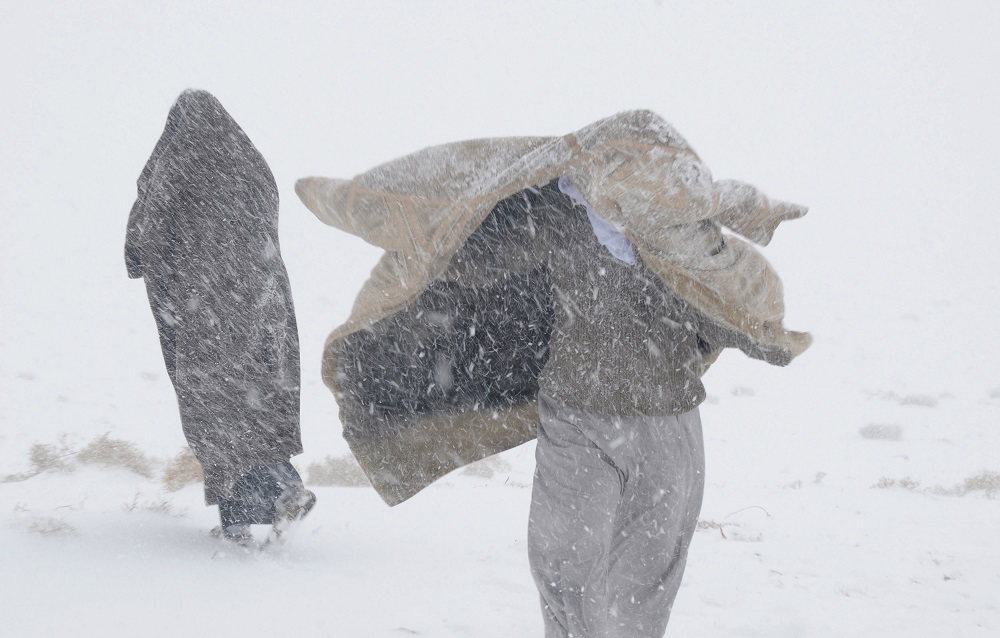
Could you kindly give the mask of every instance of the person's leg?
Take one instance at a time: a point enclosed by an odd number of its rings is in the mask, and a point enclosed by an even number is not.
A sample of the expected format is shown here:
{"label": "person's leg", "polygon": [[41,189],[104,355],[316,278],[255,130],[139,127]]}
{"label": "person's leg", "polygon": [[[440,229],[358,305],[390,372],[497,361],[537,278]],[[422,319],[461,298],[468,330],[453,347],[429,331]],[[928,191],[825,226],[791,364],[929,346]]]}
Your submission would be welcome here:
{"label": "person's leg", "polygon": [[623,437],[611,451],[616,461],[627,473],[611,546],[608,582],[612,631],[607,635],[623,638],[662,638],[668,621],[672,605],[680,585],[691,540],[696,528],[704,489],[704,454],[700,419],[697,409],[678,416],[623,419],[621,430]]}
{"label": "person's leg", "polygon": [[584,435],[561,405],[542,394],[539,399],[540,420],[536,453],[536,465],[528,532],[528,554],[533,576],[540,593],[546,638],[605,638],[608,606],[606,580],[613,519],[621,493],[621,476],[608,457],[594,442]]}

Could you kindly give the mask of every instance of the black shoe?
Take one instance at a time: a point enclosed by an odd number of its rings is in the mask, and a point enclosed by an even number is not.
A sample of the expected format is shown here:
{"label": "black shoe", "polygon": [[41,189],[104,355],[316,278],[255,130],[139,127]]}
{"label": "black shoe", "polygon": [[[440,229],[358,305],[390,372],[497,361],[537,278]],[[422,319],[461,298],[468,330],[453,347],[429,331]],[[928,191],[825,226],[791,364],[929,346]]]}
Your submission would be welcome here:
{"label": "black shoe", "polygon": [[275,514],[272,524],[272,537],[278,539],[295,523],[301,520],[313,509],[317,500],[315,494],[301,485],[285,490],[275,503]]}
{"label": "black shoe", "polygon": [[299,490],[304,490],[302,479],[289,461],[279,463],[254,466],[241,477],[227,497],[218,493],[217,497],[222,527],[226,528],[235,525],[270,525],[278,517],[277,506],[285,494]]}

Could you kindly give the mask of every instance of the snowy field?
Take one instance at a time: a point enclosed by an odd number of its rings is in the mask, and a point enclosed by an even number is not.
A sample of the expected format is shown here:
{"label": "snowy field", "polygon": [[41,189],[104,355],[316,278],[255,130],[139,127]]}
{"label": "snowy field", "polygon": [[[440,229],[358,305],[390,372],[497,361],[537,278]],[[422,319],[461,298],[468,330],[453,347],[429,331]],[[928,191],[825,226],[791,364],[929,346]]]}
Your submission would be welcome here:
{"label": "snowy field", "polygon": [[[0,636],[180,636],[542,637],[541,617],[524,550],[534,447],[529,444],[446,478],[399,507],[387,508],[371,489],[327,480],[309,468],[347,456],[333,398],[319,380],[319,358],[325,334],[342,321],[379,251],[318,222],[294,196],[294,179],[308,175],[347,177],[429,144],[482,136],[563,134],[621,109],[652,108],[677,126],[717,177],[747,180],[777,197],[809,204],[809,216],[784,225],[764,252],[784,277],[789,327],[812,331],[815,346],[785,370],[726,353],[706,376],[710,398],[703,406],[709,476],[705,504],[667,636],[952,638],[1000,636],[1000,320],[998,263],[1000,147],[1000,5],[992,2],[632,2],[558,1],[170,2],[4,2],[0,31],[4,96],[0,108]],[[317,507],[287,544],[261,557],[224,546],[207,535],[217,516],[194,483],[171,492],[162,476],[185,444],[142,283],[126,279],[121,247],[136,180],[177,94],[188,86],[211,90],[269,160],[281,192],[281,248],[293,283],[303,353],[303,455],[294,460],[320,498]],[[110,441],[121,441],[118,456],[97,453]]]}

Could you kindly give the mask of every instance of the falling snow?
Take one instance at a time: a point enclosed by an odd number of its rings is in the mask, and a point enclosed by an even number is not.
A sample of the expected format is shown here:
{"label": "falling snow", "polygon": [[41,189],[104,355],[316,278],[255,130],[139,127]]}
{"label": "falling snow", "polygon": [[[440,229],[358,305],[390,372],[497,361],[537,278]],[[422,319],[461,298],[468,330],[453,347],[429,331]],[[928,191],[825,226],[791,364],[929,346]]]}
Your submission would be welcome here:
{"label": "falling snow", "polygon": [[[307,469],[351,461],[334,397],[321,377],[324,340],[343,321],[383,251],[318,222],[295,195],[294,180],[312,174],[347,177],[430,144],[473,138],[562,135],[612,113],[646,107],[666,117],[655,137],[676,146],[693,145],[710,174],[690,170],[683,184],[739,179],[812,208],[805,218],[749,237],[783,276],[787,326],[812,331],[816,343],[785,369],[727,352],[704,375],[705,499],[667,636],[828,637],[859,635],[979,638],[1000,633],[1000,553],[996,541],[1000,436],[995,249],[1000,223],[992,190],[998,166],[997,7],[970,1],[899,6],[866,2],[746,7],[723,3],[637,3],[627,8],[557,1],[522,8],[505,3],[358,3],[326,8],[303,2],[233,8],[178,0],[165,5],[107,8],[39,2],[11,8],[0,29],[6,99],[2,103],[0,214],[0,543],[1,636],[183,636],[243,634],[482,637],[544,635],[525,542],[536,448],[531,442],[444,477],[392,509],[356,479],[332,485]],[[143,284],[125,277],[120,248],[136,182],[177,95],[188,86],[211,90],[248,135],[273,172],[281,222],[236,263],[199,271],[191,285],[245,279],[250,264],[281,257],[286,266],[300,345],[302,454],[292,459],[319,495],[319,505],[287,545],[262,557],[234,551],[206,534],[218,518],[198,483],[166,486],[186,438]],[[457,310],[487,301],[455,294],[462,282],[440,280],[399,349],[353,367],[359,376],[414,355],[426,364],[385,384],[365,386],[357,408],[383,428],[380,408],[398,395],[469,408],[483,420],[510,423],[507,400],[526,390],[524,376],[492,376],[515,334],[526,345],[520,370],[537,369],[552,356],[542,306],[576,318],[581,300],[565,290],[509,298],[471,314]],[[265,276],[224,301],[267,315],[282,315],[283,282]],[[203,312],[206,326],[219,327],[223,318],[194,297],[169,303],[158,316],[168,326]],[[490,187],[498,165],[486,163],[451,176],[450,188]],[[274,389],[243,386],[221,378],[237,403],[264,406]],[[540,269],[496,278],[499,289],[530,289]],[[292,331],[248,332],[244,347],[265,349]],[[199,234],[208,260],[236,239]],[[490,378],[493,397],[466,395],[470,382]],[[361,331],[348,347],[373,348],[377,330]],[[295,367],[282,351],[264,358],[277,370]],[[473,260],[477,276],[499,276],[495,264]],[[532,220],[525,228],[528,238],[553,230]],[[445,332],[455,337],[445,353],[431,348]],[[658,341],[645,349],[652,358],[671,352]],[[210,191],[190,203],[211,204]]]}

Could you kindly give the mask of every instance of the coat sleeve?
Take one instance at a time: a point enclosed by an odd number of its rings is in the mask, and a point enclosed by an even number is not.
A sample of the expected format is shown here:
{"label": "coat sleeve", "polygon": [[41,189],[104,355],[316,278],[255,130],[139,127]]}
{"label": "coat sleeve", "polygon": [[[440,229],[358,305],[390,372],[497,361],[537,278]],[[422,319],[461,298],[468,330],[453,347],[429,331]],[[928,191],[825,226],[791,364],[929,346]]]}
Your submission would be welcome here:
{"label": "coat sleeve", "polygon": [[140,278],[172,249],[173,209],[179,206],[182,199],[184,179],[183,173],[171,161],[161,160],[145,170],[138,183],[137,198],[131,210],[126,230],[124,253],[126,267],[129,278]]}
{"label": "coat sleeve", "polygon": [[705,359],[704,370],[716,359],[721,351],[726,348],[738,349],[751,358],[762,360],[772,365],[784,366],[789,364],[793,357],[790,351],[779,346],[768,346],[733,328],[713,320],[680,297],[667,287],[662,281],[658,279],[664,298],[670,319],[695,334],[701,351]]}
{"label": "coat sleeve", "polygon": [[129,219],[126,231],[125,249],[124,250],[126,267],[129,278],[143,278],[140,224],[141,215],[140,208],[141,201],[137,200],[132,209]]}
{"label": "coat sleeve", "polygon": [[127,271],[129,278],[142,278],[144,266],[149,266],[149,252],[156,236],[162,229],[153,227],[163,224],[162,215],[157,215],[155,211],[164,194],[171,192],[170,180],[177,177],[174,164],[171,160],[173,143],[182,127],[184,120],[182,103],[188,95],[186,91],[170,110],[164,130],[144,166],[137,181],[137,198],[131,209],[126,230],[124,253]]}
{"label": "coat sleeve", "polygon": [[699,345],[706,357],[713,361],[718,356],[718,352],[725,348],[735,348],[740,350],[749,357],[760,360],[772,365],[785,366],[789,364],[793,357],[789,350],[776,346],[770,346],[751,339],[742,333],[714,322],[693,308],[688,307],[688,312],[685,316],[685,324],[698,333]]}

